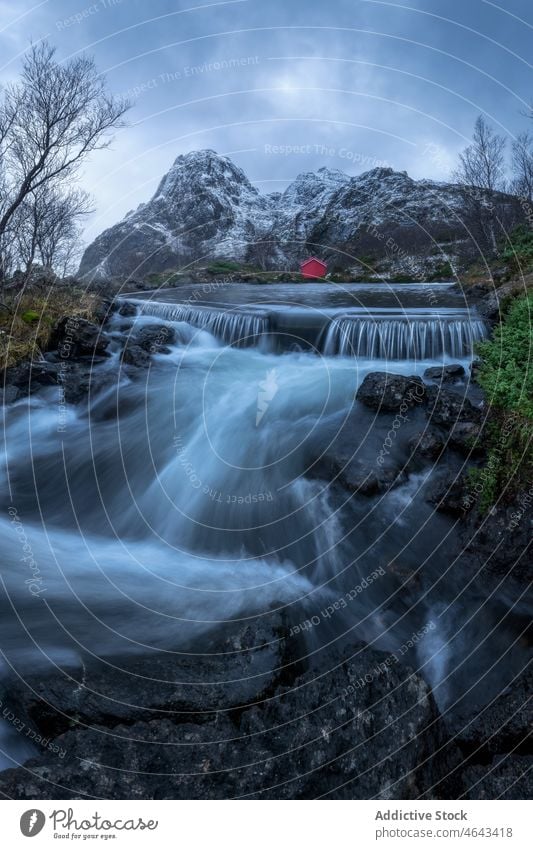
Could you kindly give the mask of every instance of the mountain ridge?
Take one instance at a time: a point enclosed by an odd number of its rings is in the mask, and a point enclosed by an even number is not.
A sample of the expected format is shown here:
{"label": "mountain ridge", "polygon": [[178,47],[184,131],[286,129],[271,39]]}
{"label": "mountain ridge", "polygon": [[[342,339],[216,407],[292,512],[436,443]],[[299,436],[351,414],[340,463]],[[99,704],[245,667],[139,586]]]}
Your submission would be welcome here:
{"label": "mountain ridge", "polygon": [[[121,221],[104,231],[85,249],[78,273],[88,280],[141,278],[152,272],[177,270],[218,259],[244,263],[265,270],[296,270],[299,261],[310,253],[320,252],[332,267],[344,268],[375,263],[376,267],[414,275],[428,273],[438,265],[458,263],[475,251],[479,239],[473,231],[472,213],[465,203],[464,187],[426,179],[418,181],[392,168],[377,167],[354,177],[327,167],[298,175],[283,192],[261,194],[242,170],[229,158],[208,149],[179,155],[161,180],[152,198],[127,214]],[[489,211],[497,203],[508,220],[519,217],[518,200],[502,193],[479,192],[478,203]]]}

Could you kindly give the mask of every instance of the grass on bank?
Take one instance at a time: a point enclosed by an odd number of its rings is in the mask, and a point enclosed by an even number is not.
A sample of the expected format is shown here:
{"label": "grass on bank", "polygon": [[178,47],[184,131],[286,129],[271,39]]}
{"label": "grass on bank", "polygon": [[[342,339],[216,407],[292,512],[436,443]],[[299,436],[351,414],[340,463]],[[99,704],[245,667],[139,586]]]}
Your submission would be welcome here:
{"label": "grass on bank", "polygon": [[503,321],[495,330],[491,339],[478,344],[476,349],[480,359],[478,381],[484,390],[491,410],[485,438],[487,461],[483,468],[472,470],[470,474],[471,484],[481,484],[480,509],[485,513],[500,497],[506,502],[532,485],[533,476],[533,291],[526,296],[515,299],[509,306]]}
{"label": "grass on bank", "polygon": [[0,298],[0,370],[39,356],[47,347],[51,332],[57,321],[65,315],[70,315],[88,319],[94,318],[100,300],[98,295],[80,289],[64,286],[52,286],[45,288],[28,287],[22,292],[6,292]]}

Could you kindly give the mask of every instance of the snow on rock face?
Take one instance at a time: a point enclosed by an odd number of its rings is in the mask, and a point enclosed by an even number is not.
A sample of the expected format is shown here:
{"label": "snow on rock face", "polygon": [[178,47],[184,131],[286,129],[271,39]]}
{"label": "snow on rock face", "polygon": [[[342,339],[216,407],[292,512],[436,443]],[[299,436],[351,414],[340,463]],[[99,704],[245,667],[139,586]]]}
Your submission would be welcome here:
{"label": "snow on rock face", "polygon": [[319,252],[333,263],[349,265],[362,254],[385,255],[384,238],[393,238],[398,253],[421,255],[438,242],[465,241],[466,232],[461,220],[464,200],[460,189],[455,185],[413,180],[404,172],[395,172],[389,168],[377,168],[353,178],[339,171],[322,168],[316,173],[303,173],[281,194],[262,195],[231,160],[210,150],[202,150],[179,156],[161,181],[153,198],[130,213],[119,223],[104,232],[86,249],[80,265],[80,274],[88,279],[142,277],[148,273],[170,269],[177,270],[191,263],[205,263],[222,258],[278,269],[295,268],[298,261],[310,253]]}

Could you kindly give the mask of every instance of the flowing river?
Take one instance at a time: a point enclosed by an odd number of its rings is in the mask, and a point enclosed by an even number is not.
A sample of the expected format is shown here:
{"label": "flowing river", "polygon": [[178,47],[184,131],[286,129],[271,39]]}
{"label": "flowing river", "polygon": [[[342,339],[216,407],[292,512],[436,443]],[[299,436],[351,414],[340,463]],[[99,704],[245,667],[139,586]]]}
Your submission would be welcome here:
{"label": "flowing river", "polygon": [[[5,568],[2,583],[0,631],[2,674],[24,674],[25,670],[154,650],[208,652],[210,634],[229,620],[253,618],[279,608],[305,635],[307,662],[314,663],[325,646],[361,638],[387,651],[401,650],[430,622],[431,632],[408,650],[410,663],[432,684],[440,708],[453,710],[464,698],[484,702],[524,664],[517,637],[522,612],[510,597],[490,594],[464,574],[464,563],[450,555],[456,532],[454,520],[436,511],[423,497],[434,467],[404,470],[401,482],[389,491],[365,496],[352,493],[321,471],[318,462],[342,431],[351,433],[351,451],[368,463],[384,441],[376,415],[355,401],[356,390],[368,371],[386,371],[419,376],[430,366],[461,362],[468,372],[474,343],[486,333],[480,317],[468,310],[454,288],[445,284],[247,285],[223,282],[131,297],[136,316],[114,314],[107,329],[112,335],[111,356],[93,368],[108,375],[105,387],[91,393],[89,404],[64,408],[54,387],[6,409],[2,536]],[[176,336],[165,352],[154,354],[149,368],[135,375],[121,364],[123,342],[153,323],[170,328]],[[4,767],[31,755],[6,721],[0,739]],[[352,601],[334,605],[352,591]]]}

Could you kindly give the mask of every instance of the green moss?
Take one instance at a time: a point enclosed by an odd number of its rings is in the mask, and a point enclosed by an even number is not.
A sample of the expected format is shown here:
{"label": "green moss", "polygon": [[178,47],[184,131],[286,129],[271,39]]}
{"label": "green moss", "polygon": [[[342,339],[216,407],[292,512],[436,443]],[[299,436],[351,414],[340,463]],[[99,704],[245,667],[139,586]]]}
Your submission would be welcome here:
{"label": "green moss", "polygon": [[21,314],[21,318],[24,322],[28,324],[32,324],[40,320],[40,314],[34,310],[30,309],[25,311],[25,312]]}

